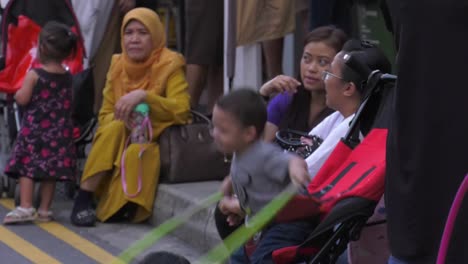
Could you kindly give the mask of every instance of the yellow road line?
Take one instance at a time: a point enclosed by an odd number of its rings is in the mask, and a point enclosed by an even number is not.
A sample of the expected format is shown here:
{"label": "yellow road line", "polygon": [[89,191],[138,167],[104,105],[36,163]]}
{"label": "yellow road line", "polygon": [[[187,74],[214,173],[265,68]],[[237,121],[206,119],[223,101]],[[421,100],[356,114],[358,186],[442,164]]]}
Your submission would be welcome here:
{"label": "yellow road line", "polygon": [[55,222],[48,223],[42,223],[36,224],[41,228],[58,238],[62,240],[89,257],[100,263],[109,263],[116,260],[117,258],[93,243],[85,239],[78,235],[74,232],[66,228],[66,227]]}
{"label": "yellow road line", "polygon": [[[88,240],[83,238],[72,231],[68,229],[64,226],[56,222],[51,222],[47,223],[39,223],[36,225],[44,230],[73,247],[89,257],[100,263],[123,263],[118,261],[118,259],[114,256]],[[11,210],[14,208],[14,203],[12,199],[2,199],[0,202],[1,205]]]}
{"label": "yellow road line", "polygon": [[5,244],[26,258],[34,263],[60,264],[61,262],[45,253],[27,241],[18,236],[14,233],[3,226],[0,226],[0,240]]}

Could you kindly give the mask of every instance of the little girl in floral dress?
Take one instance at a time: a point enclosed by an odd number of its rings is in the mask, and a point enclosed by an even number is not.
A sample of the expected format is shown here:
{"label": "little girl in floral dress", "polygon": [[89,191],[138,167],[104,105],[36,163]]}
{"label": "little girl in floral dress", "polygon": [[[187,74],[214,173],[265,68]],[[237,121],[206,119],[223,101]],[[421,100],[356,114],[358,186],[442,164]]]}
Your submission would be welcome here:
{"label": "little girl in floral dress", "polygon": [[[72,136],[73,125],[71,117],[72,113],[72,75],[63,67],[62,62],[75,53],[77,49],[78,37],[65,25],[52,21],[45,24],[39,36],[37,54],[41,67],[30,70],[26,75],[22,86],[15,95],[16,103],[24,107],[21,126],[12,155],[5,172],[8,176],[19,180],[20,196],[20,205],[5,216],[3,223],[8,224],[27,222],[36,220],[45,222],[53,219],[50,209],[54,194],[56,181],[74,180],[76,152]],[[35,182],[41,182],[40,191],[41,201],[37,213],[32,201],[34,186]]]}

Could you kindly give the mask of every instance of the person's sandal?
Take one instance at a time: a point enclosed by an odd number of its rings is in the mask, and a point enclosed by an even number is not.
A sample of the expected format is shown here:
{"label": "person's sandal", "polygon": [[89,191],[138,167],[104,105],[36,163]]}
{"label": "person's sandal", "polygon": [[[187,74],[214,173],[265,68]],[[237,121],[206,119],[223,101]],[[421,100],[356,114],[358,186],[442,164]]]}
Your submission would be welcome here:
{"label": "person's sandal", "polygon": [[44,222],[42,223],[49,222],[50,222],[54,220],[52,211],[40,211],[40,209],[37,213],[37,218],[35,219],[39,222]]}
{"label": "person's sandal", "polygon": [[36,212],[34,208],[27,208],[17,207],[6,215],[3,221],[4,225],[21,223],[30,222],[34,221],[36,218]]}
{"label": "person's sandal", "polygon": [[71,221],[73,225],[81,227],[90,227],[95,226],[96,220],[96,215],[94,210],[90,208],[83,210],[76,213],[72,213],[71,217]]}

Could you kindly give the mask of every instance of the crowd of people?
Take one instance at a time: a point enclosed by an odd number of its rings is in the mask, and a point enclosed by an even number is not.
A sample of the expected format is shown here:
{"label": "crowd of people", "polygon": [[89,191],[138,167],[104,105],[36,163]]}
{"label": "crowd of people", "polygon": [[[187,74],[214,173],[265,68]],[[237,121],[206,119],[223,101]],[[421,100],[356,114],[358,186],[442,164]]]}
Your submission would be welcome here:
{"label": "crowd of people", "polygon": [[[245,224],[291,183],[302,189],[310,184],[348,129],[367,92],[365,84],[371,71],[392,73],[392,65],[381,49],[374,45],[354,38],[348,10],[353,1],[312,0],[295,2],[310,5],[307,34],[305,34],[298,77],[283,75],[278,59],[278,39],[262,40],[266,65],[265,82],[261,87],[239,88],[222,97],[223,33],[223,0],[185,0],[186,42],[184,56],[168,48],[165,29],[156,11],[157,1],[97,1],[95,6],[86,5],[86,1],[78,0],[73,2],[76,11],[88,15],[86,21],[80,21],[84,36],[84,40],[64,24],[53,21],[43,25],[38,42],[37,57],[42,66],[30,70],[15,97],[16,102],[25,107],[20,131],[6,171],[9,176],[18,179],[20,187],[20,205],[4,217],[3,224],[54,220],[51,208],[56,182],[75,178],[76,154],[72,136],[72,76],[61,63],[76,52],[79,41],[84,41],[88,54],[87,66],[94,67],[99,124],[81,178],[80,187],[72,209],[71,222],[77,226],[94,226],[96,222],[123,221],[141,223],[151,216],[160,173],[160,153],[157,139],[167,127],[190,123],[190,109],[199,108],[203,89],[208,88],[207,112],[212,115],[214,141],[221,152],[233,154],[230,172],[220,186],[224,196],[217,206],[215,213],[216,226],[223,239],[240,226]],[[363,257],[360,263],[435,263],[446,217],[456,191],[468,169],[463,153],[468,146],[466,138],[468,127],[462,120],[454,123],[449,117],[462,114],[468,94],[462,87],[464,64],[457,57],[465,58],[468,39],[465,32],[467,5],[459,0],[426,3],[420,21],[414,15],[422,1],[382,0],[382,8],[387,15],[389,29],[394,33],[398,50],[397,70],[398,78],[387,145],[387,166],[385,204],[388,209],[388,238],[375,238],[374,243],[385,249]],[[255,251],[248,253],[242,246],[231,256],[230,263],[273,263],[273,251],[302,243],[318,224],[314,220],[270,224],[263,230]],[[276,132],[287,129],[297,130],[320,139],[321,145],[306,159],[287,153],[275,144]],[[468,210],[462,210],[447,263],[464,263],[468,261],[467,253],[463,249],[468,233],[464,223]],[[148,107],[149,133],[145,134],[146,143],[132,144],[129,139],[135,124],[135,108],[143,104]],[[35,209],[32,200],[34,182],[41,182],[41,204]],[[458,39],[443,54],[438,49],[451,38]],[[421,21],[422,20],[445,37],[436,39]],[[359,57],[361,68],[350,62]],[[307,138],[302,138],[303,144],[311,144]],[[106,11],[99,15],[89,10]],[[437,12],[439,19],[432,18]]]}

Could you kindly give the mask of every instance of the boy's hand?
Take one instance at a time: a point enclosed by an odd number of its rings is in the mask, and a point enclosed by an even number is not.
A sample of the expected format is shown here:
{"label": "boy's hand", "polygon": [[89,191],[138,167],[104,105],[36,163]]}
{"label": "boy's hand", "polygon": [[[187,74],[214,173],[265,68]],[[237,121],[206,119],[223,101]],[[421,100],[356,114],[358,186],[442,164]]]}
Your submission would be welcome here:
{"label": "boy's hand", "polygon": [[229,226],[237,226],[242,223],[242,221],[244,217],[241,216],[236,214],[229,214],[227,218],[227,223],[228,221]]}
{"label": "boy's hand", "polygon": [[243,210],[242,210],[238,199],[234,197],[227,196],[223,198],[222,198],[218,205],[221,212],[226,215],[235,214],[240,216],[244,216],[244,214]]}
{"label": "boy's hand", "polygon": [[221,185],[221,187],[220,189],[224,196],[232,196],[232,191],[233,193],[232,186],[232,181],[230,175],[226,176]]}
{"label": "boy's hand", "polygon": [[220,209],[221,213],[225,215],[229,214],[228,210],[227,209],[227,197],[223,197],[218,204],[218,208]]}
{"label": "boy's hand", "polygon": [[242,210],[239,203],[238,199],[234,197],[230,197],[226,196],[220,201],[218,206],[221,212],[225,215],[227,215],[227,219],[226,219],[230,227],[231,226],[236,226],[240,224],[245,216],[245,214]]}
{"label": "boy's hand", "polygon": [[307,164],[304,159],[295,156],[293,157],[292,157],[289,163],[289,175],[293,184],[301,190],[306,189],[310,181],[310,176],[308,170]]}

